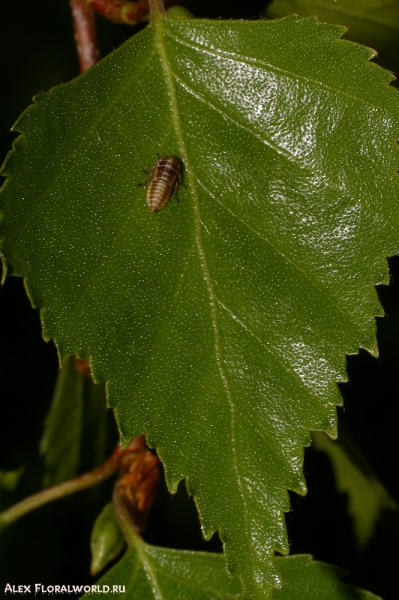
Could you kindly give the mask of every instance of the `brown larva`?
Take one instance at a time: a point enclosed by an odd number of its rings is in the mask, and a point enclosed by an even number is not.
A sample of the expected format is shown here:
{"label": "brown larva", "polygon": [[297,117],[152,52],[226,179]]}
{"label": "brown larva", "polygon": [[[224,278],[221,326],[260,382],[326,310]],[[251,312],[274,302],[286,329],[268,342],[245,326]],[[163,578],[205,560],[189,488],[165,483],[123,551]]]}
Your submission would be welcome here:
{"label": "brown larva", "polygon": [[151,211],[154,212],[161,210],[167,203],[172,195],[177,200],[176,193],[180,185],[184,187],[181,180],[181,166],[178,160],[174,156],[158,157],[156,162],[149,171],[142,171],[149,175],[145,182],[138,185],[146,185],[149,181],[150,183],[147,193],[147,203]]}

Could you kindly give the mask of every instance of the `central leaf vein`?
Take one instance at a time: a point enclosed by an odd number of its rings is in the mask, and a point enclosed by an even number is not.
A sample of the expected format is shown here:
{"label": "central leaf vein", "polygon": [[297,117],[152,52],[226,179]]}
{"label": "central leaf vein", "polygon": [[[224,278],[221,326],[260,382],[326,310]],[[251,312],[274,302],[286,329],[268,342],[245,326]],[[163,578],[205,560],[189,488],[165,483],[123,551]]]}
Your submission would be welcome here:
{"label": "central leaf vein", "polygon": [[215,355],[217,365],[230,409],[231,421],[231,444],[235,474],[243,507],[243,513],[245,524],[244,530],[247,536],[249,546],[252,547],[248,537],[250,535],[250,525],[244,487],[238,466],[235,414],[235,407],[228,381],[224,370],[215,299],[205,255],[202,245],[201,230],[201,220],[198,195],[197,195],[193,170],[190,164],[187,150],[185,146],[183,133],[179,116],[179,111],[176,94],[173,82],[171,69],[164,42],[164,30],[163,21],[159,20],[154,26],[158,26],[156,43],[160,55],[168,91],[171,102],[172,118],[175,128],[176,135],[179,141],[181,154],[184,158],[193,197],[195,236],[200,262],[208,292],[215,343]]}

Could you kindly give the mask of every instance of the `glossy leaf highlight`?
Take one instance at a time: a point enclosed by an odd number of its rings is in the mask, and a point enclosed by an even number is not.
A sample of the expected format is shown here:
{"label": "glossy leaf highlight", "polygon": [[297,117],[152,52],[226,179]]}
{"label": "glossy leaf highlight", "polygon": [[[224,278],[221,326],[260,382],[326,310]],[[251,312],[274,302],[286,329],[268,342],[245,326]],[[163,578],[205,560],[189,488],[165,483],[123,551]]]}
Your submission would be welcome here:
{"label": "glossy leaf highlight", "polygon": [[[152,546],[142,543],[136,549],[130,548],[119,563],[100,579],[98,586],[108,586],[110,590],[124,582],[126,592],[118,595],[121,600],[184,600],[194,600],[240,600],[244,597],[236,580],[232,580],[227,577],[224,558],[219,554],[171,550]],[[309,600],[315,598],[319,600],[380,600],[374,594],[340,582],[346,572],[330,565],[314,560],[309,555],[296,555],[291,557],[281,557],[275,560],[283,579],[282,588],[273,592],[272,600]]]}

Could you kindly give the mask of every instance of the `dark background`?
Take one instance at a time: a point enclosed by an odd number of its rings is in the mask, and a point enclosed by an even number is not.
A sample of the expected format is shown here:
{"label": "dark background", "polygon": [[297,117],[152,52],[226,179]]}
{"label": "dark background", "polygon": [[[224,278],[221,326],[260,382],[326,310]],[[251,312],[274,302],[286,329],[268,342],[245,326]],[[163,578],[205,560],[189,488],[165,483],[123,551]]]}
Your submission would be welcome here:
{"label": "dark background", "polygon": [[[5,506],[39,489],[43,470],[39,449],[44,420],[49,408],[58,367],[54,344],[42,341],[39,312],[31,308],[20,279],[10,277],[0,291],[0,361],[1,403],[0,469],[11,470],[25,465],[25,472],[15,493],[3,492],[0,501]],[[293,553],[310,553],[316,558],[342,567],[351,573],[347,580],[391,600],[397,599],[399,521],[397,513],[384,513],[371,542],[364,553],[357,553],[345,495],[337,494],[329,461],[326,456],[307,449],[304,467],[310,492],[304,499],[292,494],[292,511],[287,515],[288,531]],[[15,136],[9,130],[21,112],[30,104],[32,96],[53,86],[69,80],[79,73],[67,0],[21,0],[2,6],[0,22],[0,160],[4,158]],[[346,408],[338,410],[340,421],[351,434],[392,496],[399,502],[397,490],[398,456],[397,448],[399,372],[399,261],[390,258],[391,286],[380,288],[379,293],[388,317],[377,320],[380,358],[374,359],[364,351],[348,358],[349,382],[341,386]],[[111,495],[109,483],[95,493],[85,492],[36,511],[9,528],[0,538],[0,595],[6,583],[19,585],[24,583],[65,584],[91,583],[89,575],[89,537],[94,518]],[[209,545],[202,541],[194,505],[181,484],[177,496],[171,497],[163,486],[153,507],[146,537],[152,543],[178,548],[215,550],[221,547],[216,535]],[[244,6],[224,0],[196,0],[187,5],[196,16],[215,18],[258,18],[266,5],[261,1],[247,1]],[[133,34],[138,29],[114,25],[98,17],[101,56],[105,55]]]}

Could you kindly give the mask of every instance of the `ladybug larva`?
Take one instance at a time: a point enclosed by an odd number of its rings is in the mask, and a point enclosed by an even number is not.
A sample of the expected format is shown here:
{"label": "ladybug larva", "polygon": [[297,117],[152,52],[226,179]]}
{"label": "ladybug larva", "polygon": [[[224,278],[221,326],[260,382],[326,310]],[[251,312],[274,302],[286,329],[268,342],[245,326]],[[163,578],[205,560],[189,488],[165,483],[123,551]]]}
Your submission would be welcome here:
{"label": "ladybug larva", "polygon": [[161,210],[168,202],[171,196],[177,199],[176,194],[179,186],[185,187],[182,183],[180,171],[182,167],[176,157],[170,156],[161,157],[157,155],[158,157],[156,162],[149,171],[142,171],[149,175],[144,183],[138,185],[145,186],[149,181],[150,183],[147,193],[147,203],[151,211],[154,212]]}

